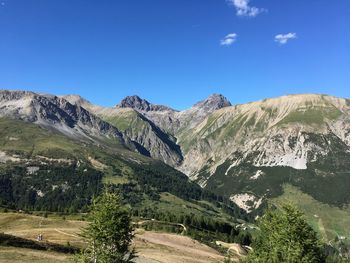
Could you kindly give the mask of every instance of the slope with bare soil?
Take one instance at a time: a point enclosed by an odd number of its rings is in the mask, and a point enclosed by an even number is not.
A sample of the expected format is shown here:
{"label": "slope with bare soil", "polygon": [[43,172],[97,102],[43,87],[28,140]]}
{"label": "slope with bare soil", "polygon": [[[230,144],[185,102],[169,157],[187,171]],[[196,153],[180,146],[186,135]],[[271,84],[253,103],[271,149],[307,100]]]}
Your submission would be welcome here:
{"label": "slope with bare soil", "polygon": [[150,232],[145,232],[137,235],[135,242],[139,255],[147,259],[151,259],[155,262],[169,263],[186,262],[204,262],[216,262],[223,261],[223,256],[221,255],[215,250],[188,237],[173,234]]}
{"label": "slope with bare soil", "polygon": [[[143,229],[137,229],[134,243],[139,257],[136,263],[179,263],[186,262],[190,263],[219,262],[223,262],[223,256],[217,251],[186,236],[165,233],[144,231]],[[84,243],[79,236],[81,228],[85,226],[88,222],[75,220],[64,220],[60,218],[47,218],[25,214],[11,213],[0,213],[0,232],[32,240],[36,240],[38,234],[42,234],[44,241],[66,245],[69,244],[83,247]],[[0,262],[21,262],[25,263],[34,262],[72,262],[72,257],[66,254],[20,248],[8,247],[0,246]]]}

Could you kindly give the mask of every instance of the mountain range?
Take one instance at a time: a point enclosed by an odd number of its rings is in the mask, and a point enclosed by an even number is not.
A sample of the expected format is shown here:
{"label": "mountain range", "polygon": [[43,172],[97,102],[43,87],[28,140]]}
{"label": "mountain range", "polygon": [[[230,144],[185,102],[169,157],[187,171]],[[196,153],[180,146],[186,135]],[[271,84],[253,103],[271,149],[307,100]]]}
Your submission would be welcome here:
{"label": "mountain range", "polygon": [[152,104],[136,96],[127,97],[113,108],[104,108],[95,106],[80,98],[69,96],[65,98],[71,102],[82,106],[126,133],[131,140],[136,141],[148,151],[151,157],[161,160],[186,174],[192,180],[216,193],[228,196],[243,208],[250,211],[259,206],[266,197],[275,197],[281,195],[283,184],[291,183],[318,200],[329,204],[341,206],[349,203],[350,197],[346,190],[349,186],[349,177],[350,115],[350,100],[325,95],[309,94],[291,95],[234,106],[222,95],[214,94],[185,111],[177,111],[166,106]]}
{"label": "mountain range", "polygon": [[[97,147],[117,151],[118,156],[125,156],[138,162],[142,158],[158,160],[184,174],[191,180],[210,192],[229,198],[240,207],[249,213],[259,208],[265,201],[282,195],[284,185],[289,184],[296,187],[319,202],[340,207],[350,204],[350,112],[350,100],[321,94],[306,94],[290,95],[243,104],[233,105],[222,95],[214,94],[183,111],[179,111],[167,106],[153,104],[137,96],[128,96],[113,107],[104,107],[96,105],[77,95],[56,96],[25,91],[4,91],[0,92],[0,115],[3,119],[33,124],[46,130],[53,131],[71,140],[81,143],[91,143]],[[2,147],[0,157],[2,162],[14,160],[19,157],[7,150],[11,148]],[[7,134],[8,138],[5,144],[16,142],[16,136]]]}

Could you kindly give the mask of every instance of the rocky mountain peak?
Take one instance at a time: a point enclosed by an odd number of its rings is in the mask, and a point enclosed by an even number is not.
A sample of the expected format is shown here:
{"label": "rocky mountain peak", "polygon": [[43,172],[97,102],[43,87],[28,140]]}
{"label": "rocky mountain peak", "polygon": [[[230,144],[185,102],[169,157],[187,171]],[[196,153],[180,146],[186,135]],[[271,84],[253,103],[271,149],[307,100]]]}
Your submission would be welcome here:
{"label": "rocky mountain peak", "polygon": [[146,112],[151,111],[173,111],[172,109],[166,106],[153,104],[144,99],[143,99],[136,95],[132,95],[134,96],[128,96],[123,99],[118,105],[115,106],[118,108],[132,108],[138,111]]}
{"label": "rocky mountain peak", "polygon": [[232,106],[232,105],[228,99],[221,94],[212,94],[206,99],[195,104],[194,107],[199,108],[201,108],[208,111],[211,111],[219,109],[230,106]]}

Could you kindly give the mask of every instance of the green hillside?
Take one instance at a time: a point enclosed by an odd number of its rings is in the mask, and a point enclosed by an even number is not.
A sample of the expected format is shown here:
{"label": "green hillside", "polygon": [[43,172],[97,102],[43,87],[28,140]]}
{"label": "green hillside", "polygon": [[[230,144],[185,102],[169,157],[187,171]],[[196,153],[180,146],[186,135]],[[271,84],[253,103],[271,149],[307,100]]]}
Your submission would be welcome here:
{"label": "green hillside", "polygon": [[304,193],[297,188],[287,184],[288,185],[284,185],[283,194],[277,198],[271,199],[271,203],[279,206],[283,203],[287,202],[291,202],[298,206],[305,214],[307,220],[320,235],[325,242],[332,241],[337,237],[344,237],[348,240],[350,240],[350,228],[349,224],[350,220],[350,206],[345,206],[341,208],[334,206],[322,203],[316,200],[309,195]]}
{"label": "green hillside", "polygon": [[[212,225],[231,225],[241,218],[248,219],[243,211],[227,199],[203,189],[196,184],[189,181],[187,176],[163,163],[126,150],[112,141],[108,143],[96,145],[71,139],[29,123],[7,119],[1,119],[1,140],[0,187],[0,203],[2,207],[11,210],[41,211],[56,212],[67,214],[71,213],[84,212],[92,197],[100,192],[104,184],[121,195],[125,204],[131,207],[134,215],[181,223],[187,219],[191,219],[193,224],[200,225],[204,228],[212,228]],[[229,235],[230,231],[224,228],[222,234]]]}

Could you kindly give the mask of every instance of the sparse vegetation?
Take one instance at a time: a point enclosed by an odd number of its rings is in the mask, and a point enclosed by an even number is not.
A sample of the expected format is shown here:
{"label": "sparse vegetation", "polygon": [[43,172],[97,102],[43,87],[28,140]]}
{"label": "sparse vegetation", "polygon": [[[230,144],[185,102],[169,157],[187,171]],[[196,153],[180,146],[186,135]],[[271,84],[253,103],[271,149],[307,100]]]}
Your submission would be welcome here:
{"label": "sparse vegetation", "polygon": [[316,107],[302,108],[293,112],[292,112],[287,116],[280,122],[277,124],[281,125],[295,122],[297,123],[310,124],[314,124],[319,125],[324,124],[326,119],[332,120],[337,118],[341,116],[342,112],[332,105],[327,106],[329,107]]}

